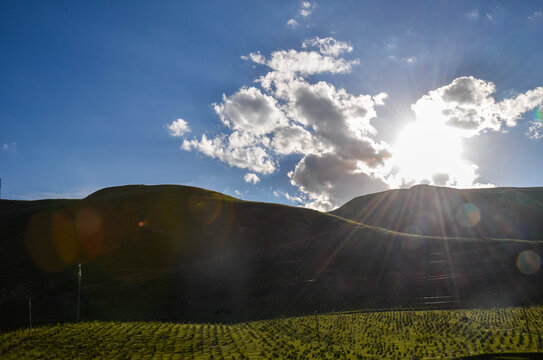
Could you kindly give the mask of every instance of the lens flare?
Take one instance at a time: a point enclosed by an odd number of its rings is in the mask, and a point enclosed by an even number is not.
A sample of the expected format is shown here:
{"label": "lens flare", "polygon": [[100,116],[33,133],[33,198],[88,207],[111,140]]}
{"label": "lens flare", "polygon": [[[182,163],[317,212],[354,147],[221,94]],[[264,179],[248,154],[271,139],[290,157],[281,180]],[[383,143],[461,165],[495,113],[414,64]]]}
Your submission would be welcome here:
{"label": "lens flare", "polygon": [[30,257],[36,266],[48,272],[60,272],[67,266],[58,253],[53,240],[52,231],[54,220],[54,213],[46,211],[33,215],[27,225],[24,243]]}
{"label": "lens flare", "polygon": [[458,209],[456,217],[458,222],[465,227],[472,227],[476,225],[480,222],[481,217],[480,212],[477,206],[471,203],[465,203]]}
{"label": "lens flare", "polygon": [[103,249],[103,230],[102,218],[99,212],[95,209],[91,207],[87,207],[79,210],[76,214],[75,223],[77,232],[82,245],[88,254],[95,256],[99,255]]}
{"label": "lens flare", "polygon": [[89,207],[78,210],[76,216],[75,222],[77,231],[81,234],[90,235],[94,234],[98,232],[102,229],[102,221],[100,213],[93,208]]}
{"label": "lens flare", "polygon": [[537,108],[535,111],[535,118],[539,120],[542,120],[543,116],[542,115],[542,108]]}
{"label": "lens flare", "polygon": [[541,259],[538,254],[531,250],[528,250],[520,252],[517,258],[516,264],[519,270],[524,274],[530,275],[536,273],[540,269],[541,265]]}
{"label": "lens flare", "polygon": [[74,262],[80,251],[80,245],[76,235],[76,231],[70,218],[61,212],[56,212],[53,217],[51,232],[51,237],[52,243],[58,255],[66,265],[74,264]]}
{"label": "lens flare", "polygon": [[222,199],[218,198],[214,198],[192,195],[188,200],[188,206],[189,210],[195,217],[198,221],[204,224],[209,225],[213,223],[218,218],[221,213],[222,209]]}

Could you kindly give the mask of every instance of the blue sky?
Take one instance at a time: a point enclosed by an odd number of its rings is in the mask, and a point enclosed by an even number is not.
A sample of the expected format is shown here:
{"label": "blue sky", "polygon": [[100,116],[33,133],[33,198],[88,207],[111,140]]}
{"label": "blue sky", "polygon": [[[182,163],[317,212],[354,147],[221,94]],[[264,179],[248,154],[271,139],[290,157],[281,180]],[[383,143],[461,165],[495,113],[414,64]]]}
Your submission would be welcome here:
{"label": "blue sky", "polygon": [[82,197],[102,187],[126,184],[184,184],[212,189],[245,199],[300,205],[327,210],[365,193],[423,183],[460,187],[499,186],[542,186],[543,127],[539,108],[543,102],[543,4],[538,1],[422,1],[418,2],[346,1],[230,1],[144,1],[0,1],[0,173],[3,198],[28,199],[55,197]]}

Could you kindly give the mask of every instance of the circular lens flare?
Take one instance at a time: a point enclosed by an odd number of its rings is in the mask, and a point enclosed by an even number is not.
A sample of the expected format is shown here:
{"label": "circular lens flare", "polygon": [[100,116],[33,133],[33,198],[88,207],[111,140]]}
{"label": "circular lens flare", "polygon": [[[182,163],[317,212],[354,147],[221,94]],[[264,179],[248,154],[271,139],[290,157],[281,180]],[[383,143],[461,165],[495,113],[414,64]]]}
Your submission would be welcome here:
{"label": "circular lens flare", "polygon": [[519,270],[524,274],[530,275],[536,273],[540,269],[541,265],[541,259],[538,254],[531,250],[528,250],[520,252],[517,258],[516,264]]}
{"label": "circular lens flare", "polygon": [[66,265],[73,264],[80,251],[80,246],[73,223],[69,217],[60,212],[54,213],[52,224],[51,235],[52,243],[57,253]]}
{"label": "circular lens flare", "polygon": [[472,227],[476,225],[480,222],[481,218],[480,212],[477,206],[471,203],[465,203],[458,209],[457,214],[457,220],[462,226],[467,227]]}
{"label": "circular lens flare", "polygon": [[221,212],[222,208],[222,199],[209,197],[197,196],[194,195],[188,198],[188,206],[189,210],[196,218],[200,222],[209,225],[213,223],[219,216]]}
{"label": "circular lens flare", "polygon": [[91,207],[81,208],[76,214],[75,223],[77,232],[82,245],[86,252],[92,256],[97,256],[102,252],[104,239],[103,238],[103,228],[102,217],[99,211]]}

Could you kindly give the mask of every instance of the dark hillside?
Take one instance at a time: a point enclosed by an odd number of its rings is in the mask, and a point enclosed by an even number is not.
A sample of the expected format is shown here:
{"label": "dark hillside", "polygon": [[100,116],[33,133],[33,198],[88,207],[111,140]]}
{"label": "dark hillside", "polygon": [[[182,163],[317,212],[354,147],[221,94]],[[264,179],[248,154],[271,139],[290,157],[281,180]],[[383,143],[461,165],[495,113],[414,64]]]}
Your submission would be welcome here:
{"label": "dark hillside", "polygon": [[496,188],[463,190],[423,185],[418,185],[408,189],[392,190],[356,198],[330,213],[369,225],[407,233],[441,236],[455,236],[480,238],[484,237],[497,238],[530,239],[538,240],[543,239],[543,188]]}
{"label": "dark hillside", "polygon": [[82,200],[0,201],[0,326],[27,322],[27,297],[31,295],[34,321],[54,321],[75,320],[77,292],[77,263],[83,266],[81,314],[83,319],[104,319],[214,321],[228,321],[321,311],[397,307],[448,307],[518,303],[522,297],[526,302],[543,303],[543,272],[534,261],[536,254],[543,255],[543,243],[536,241],[449,238],[408,235],[355,223],[336,216],[311,210],[280,205],[242,201],[219,193],[193,187],[165,186],[127,186],[101,190]]}

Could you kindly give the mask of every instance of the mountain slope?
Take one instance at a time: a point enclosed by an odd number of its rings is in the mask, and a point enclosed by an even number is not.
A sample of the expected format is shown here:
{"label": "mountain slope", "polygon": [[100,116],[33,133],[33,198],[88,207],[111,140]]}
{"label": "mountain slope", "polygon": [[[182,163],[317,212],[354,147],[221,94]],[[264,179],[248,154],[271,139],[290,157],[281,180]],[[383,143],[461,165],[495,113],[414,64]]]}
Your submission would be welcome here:
{"label": "mountain slope", "polygon": [[496,188],[463,190],[423,185],[419,185],[408,189],[392,190],[356,198],[330,213],[370,225],[407,233],[454,237],[470,237],[477,238],[488,237],[492,238],[543,239],[543,188]]}
{"label": "mountain slope", "polygon": [[542,271],[535,267],[532,256],[543,253],[543,244],[539,241],[448,238],[404,234],[361,224],[330,214],[282,205],[242,201],[219,193],[192,187],[164,185],[160,186],[128,186],[103,189],[82,200],[0,201],[0,299],[0,325],[27,321],[26,297],[31,295],[34,321],[61,321],[75,318],[77,291],[77,263],[83,266],[81,314],[84,319],[159,319],[201,321],[220,321],[332,310],[405,306],[426,307],[468,306],[500,302],[514,304],[523,298],[531,302],[543,302]]}

